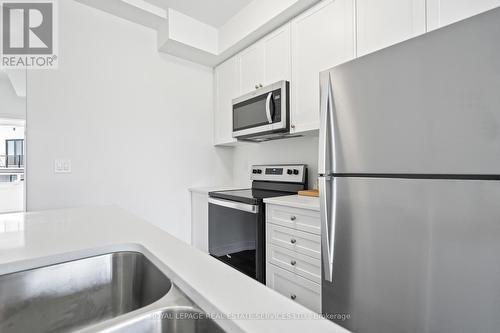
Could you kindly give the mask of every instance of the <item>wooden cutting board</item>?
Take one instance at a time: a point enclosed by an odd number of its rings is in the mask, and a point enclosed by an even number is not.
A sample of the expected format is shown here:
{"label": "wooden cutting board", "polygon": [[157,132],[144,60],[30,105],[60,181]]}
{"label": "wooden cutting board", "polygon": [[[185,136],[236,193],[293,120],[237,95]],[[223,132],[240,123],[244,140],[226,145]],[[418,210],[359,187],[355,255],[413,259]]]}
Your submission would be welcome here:
{"label": "wooden cutting board", "polygon": [[319,190],[305,190],[303,191],[299,191],[298,194],[300,196],[319,197]]}

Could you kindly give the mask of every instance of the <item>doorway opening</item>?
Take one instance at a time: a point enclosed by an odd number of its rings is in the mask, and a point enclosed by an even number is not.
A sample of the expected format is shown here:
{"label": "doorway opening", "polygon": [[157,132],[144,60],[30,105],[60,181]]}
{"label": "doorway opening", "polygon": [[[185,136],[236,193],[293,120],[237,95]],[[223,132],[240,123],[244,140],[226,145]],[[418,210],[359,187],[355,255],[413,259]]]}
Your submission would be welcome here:
{"label": "doorway opening", "polygon": [[26,211],[26,187],[25,182],[26,147],[25,140],[26,116],[26,70],[0,69],[0,214],[6,213],[21,212]]}
{"label": "doorway opening", "polygon": [[24,121],[18,120],[0,119],[0,213],[21,212],[25,210],[25,183],[25,128]]}

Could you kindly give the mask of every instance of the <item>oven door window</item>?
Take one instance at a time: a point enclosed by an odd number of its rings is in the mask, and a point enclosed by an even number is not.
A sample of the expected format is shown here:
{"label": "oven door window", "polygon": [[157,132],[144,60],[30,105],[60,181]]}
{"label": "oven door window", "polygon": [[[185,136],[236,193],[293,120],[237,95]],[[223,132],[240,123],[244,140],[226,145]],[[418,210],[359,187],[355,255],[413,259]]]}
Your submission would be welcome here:
{"label": "oven door window", "polygon": [[227,207],[233,202],[222,200],[210,200],[209,207],[209,253],[213,256],[245,274],[254,278],[257,278],[257,249],[258,245],[257,238],[258,228],[260,224],[258,209],[254,212],[250,212],[252,205],[234,203],[234,207]]}
{"label": "oven door window", "polygon": [[233,106],[233,130],[236,131],[267,125],[281,121],[280,106],[280,90],[257,96],[249,100],[237,104]]}

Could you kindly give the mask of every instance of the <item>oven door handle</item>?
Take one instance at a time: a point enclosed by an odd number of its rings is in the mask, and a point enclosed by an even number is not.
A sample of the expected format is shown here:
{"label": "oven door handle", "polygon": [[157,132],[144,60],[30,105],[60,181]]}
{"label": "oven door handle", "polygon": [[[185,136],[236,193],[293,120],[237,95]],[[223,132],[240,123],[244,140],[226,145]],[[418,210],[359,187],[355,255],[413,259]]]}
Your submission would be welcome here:
{"label": "oven door handle", "polygon": [[253,205],[242,203],[226,200],[217,199],[213,198],[209,198],[208,200],[209,204],[212,204],[224,207],[238,210],[243,211],[254,214],[258,214],[259,210],[259,206],[257,205]]}

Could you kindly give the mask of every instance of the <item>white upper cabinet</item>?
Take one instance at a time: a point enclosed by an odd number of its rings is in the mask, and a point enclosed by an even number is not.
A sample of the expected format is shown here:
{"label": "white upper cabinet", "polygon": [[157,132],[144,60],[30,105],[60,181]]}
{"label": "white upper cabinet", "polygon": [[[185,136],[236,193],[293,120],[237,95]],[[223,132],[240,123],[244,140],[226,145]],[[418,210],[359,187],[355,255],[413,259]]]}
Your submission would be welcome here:
{"label": "white upper cabinet", "polygon": [[214,124],[214,145],[227,145],[236,142],[236,140],[232,138],[232,100],[240,95],[239,57],[234,57],[219,65],[215,70],[215,101]]}
{"label": "white upper cabinet", "polygon": [[[400,42],[411,38],[426,32],[426,0],[357,0],[357,55],[361,56]],[[448,0],[451,2],[457,1],[455,0]]]}
{"label": "white upper cabinet", "polygon": [[317,130],[319,126],[319,73],[330,68],[354,58],[355,54],[355,31],[354,0],[334,0],[322,2],[304,13],[292,21],[292,73],[291,88],[292,92],[291,109],[291,130],[295,133]]}
{"label": "white upper cabinet", "polygon": [[262,43],[264,51],[264,85],[269,85],[282,80],[286,80],[289,81],[291,77],[291,38],[290,25],[288,24],[269,35],[262,40]]}
{"label": "white upper cabinet", "polygon": [[500,0],[427,0],[427,27],[429,31],[461,20],[494,8],[500,6]]}
{"label": "white upper cabinet", "polygon": [[215,73],[215,145],[230,145],[236,141],[232,137],[232,100],[256,89],[283,80],[291,81],[291,105],[290,116],[292,133],[303,133],[317,130],[319,126],[319,73],[356,57],[364,55],[417,36],[426,32],[500,6],[500,0],[323,0],[288,23],[260,40],[216,68]]}
{"label": "white upper cabinet", "polygon": [[287,24],[268,35],[261,40],[240,53],[215,68],[215,101],[214,124],[214,139],[215,145],[231,145],[237,141],[232,138],[232,100],[254,90],[259,87],[268,85],[283,80],[290,80],[291,74],[290,25]]}
{"label": "white upper cabinet", "polygon": [[244,94],[252,91],[257,88],[271,84],[283,80],[290,80],[291,65],[290,64],[290,26],[287,24],[265,37],[261,40],[244,51],[240,54],[241,78],[241,93]]}
{"label": "white upper cabinet", "polygon": [[263,48],[261,44],[255,44],[241,53],[240,57],[241,75],[241,90],[242,94],[247,93],[255,89],[264,84],[264,53]]}

